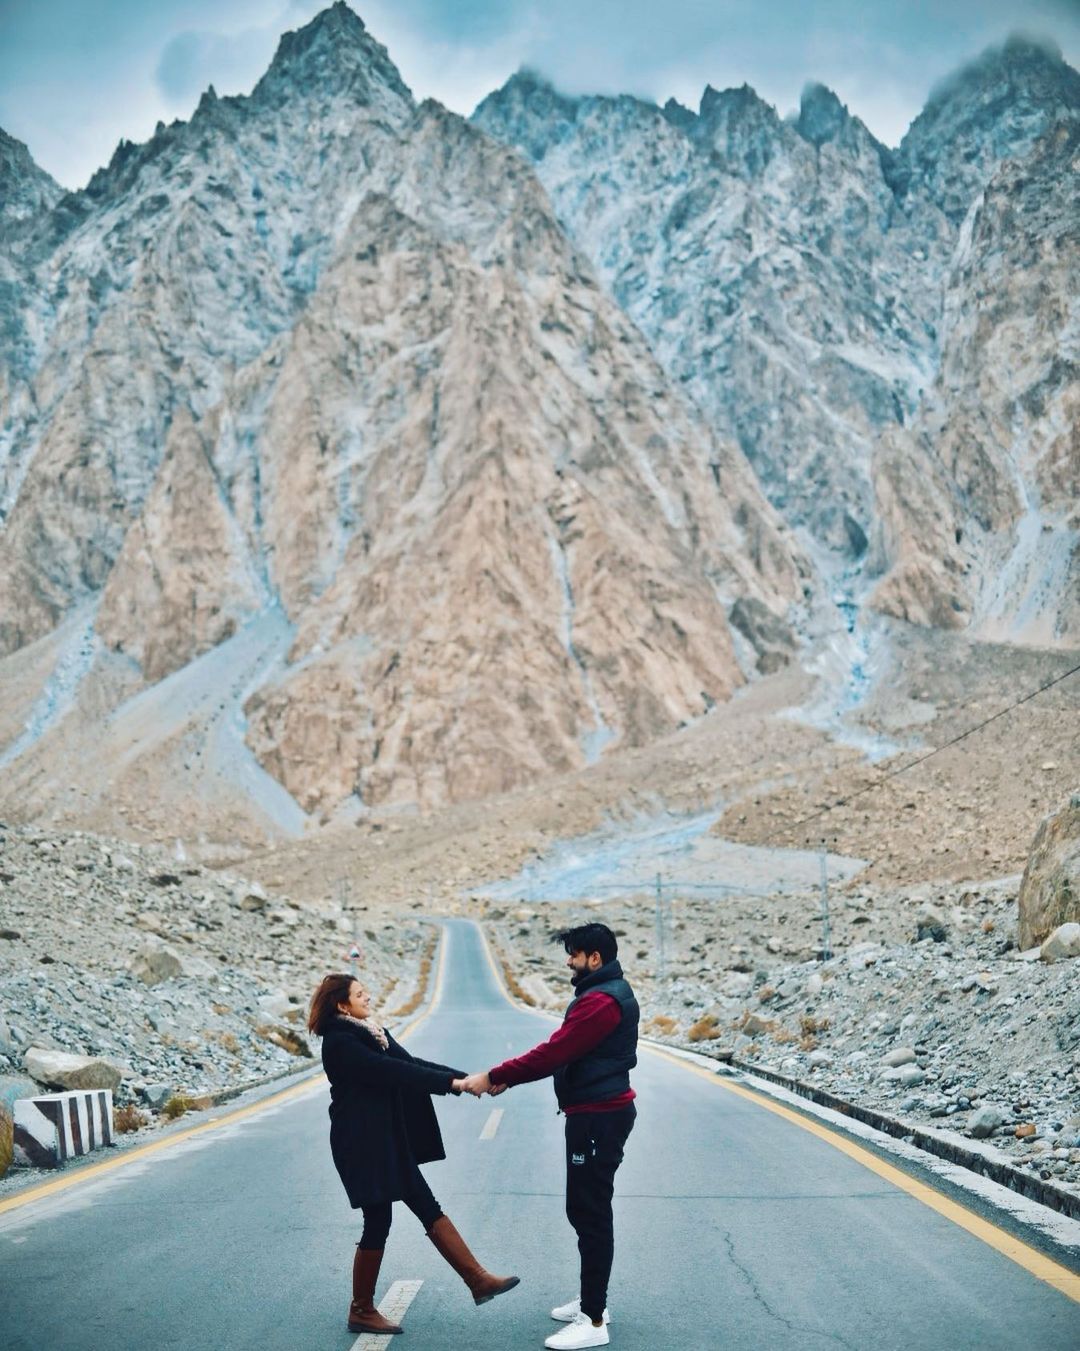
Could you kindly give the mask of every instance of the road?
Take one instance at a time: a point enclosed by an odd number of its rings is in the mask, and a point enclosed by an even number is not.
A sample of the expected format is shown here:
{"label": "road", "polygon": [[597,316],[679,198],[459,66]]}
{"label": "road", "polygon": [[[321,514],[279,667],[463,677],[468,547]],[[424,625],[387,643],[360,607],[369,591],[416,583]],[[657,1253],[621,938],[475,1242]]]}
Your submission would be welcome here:
{"label": "road", "polygon": [[[616,1266],[610,1293],[612,1345],[627,1351],[672,1347],[685,1351],[812,1351],[816,1348],[1074,1351],[1080,1344],[1080,1304],[827,1141],[723,1087],[716,1077],[646,1051],[634,1076],[640,1113],[616,1187]],[[344,1328],[353,1245],[360,1234],[328,1155],[325,1085],[313,1084],[282,1101],[45,1199],[0,1215],[0,1343],[10,1351],[127,1351],[149,1347],[217,1351],[347,1350],[357,1342]],[[561,1129],[549,1083],[513,1089],[497,1098],[437,1101],[449,1160],[424,1169],[436,1195],[482,1260],[494,1270],[521,1274],[519,1289],[477,1309],[403,1207],[397,1207],[378,1296],[392,1280],[422,1281],[394,1344],[401,1351],[537,1347],[554,1327],[546,1311],[576,1294],[576,1248],[562,1210]],[[450,921],[437,1008],[407,1038],[415,1053],[470,1069],[484,1068],[548,1035],[551,1021],[509,1005],[497,986],[477,930],[465,921]]]}

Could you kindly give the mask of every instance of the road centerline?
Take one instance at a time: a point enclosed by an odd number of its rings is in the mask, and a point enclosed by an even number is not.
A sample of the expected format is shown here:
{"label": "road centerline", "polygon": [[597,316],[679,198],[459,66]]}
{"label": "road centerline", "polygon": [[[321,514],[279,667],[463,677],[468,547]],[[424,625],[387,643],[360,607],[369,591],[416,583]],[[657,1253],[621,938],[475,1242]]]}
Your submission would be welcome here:
{"label": "road centerline", "polygon": [[[423,1283],[421,1279],[401,1279],[393,1282],[377,1307],[379,1313],[390,1322],[400,1324]],[[390,1345],[396,1333],[361,1333],[353,1343],[350,1351],[385,1351]]]}
{"label": "road centerline", "polygon": [[499,1127],[505,1110],[500,1108],[494,1108],[490,1113],[480,1133],[479,1140],[484,1141],[493,1139]]}

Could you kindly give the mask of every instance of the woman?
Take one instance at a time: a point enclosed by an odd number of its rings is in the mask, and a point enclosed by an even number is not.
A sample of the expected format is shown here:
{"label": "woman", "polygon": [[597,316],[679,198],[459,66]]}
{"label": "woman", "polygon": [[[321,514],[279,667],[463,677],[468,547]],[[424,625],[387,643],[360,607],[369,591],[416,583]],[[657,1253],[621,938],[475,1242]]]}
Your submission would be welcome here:
{"label": "woman", "polygon": [[417,1217],[440,1254],[463,1279],[478,1305],[516,1286],[520,1278],[493,1276],[479,1264],[438,1204],[417,1165],[446,1157],[430,1094],[459,1093],[463,1072],[412,1057],[371,1015],[370,995],[352,975],[330,974],[323,979],[312,998],[307,1026],[322,1039],[322,1062],[331,1087],[331,1154],[352,1206],[362,1210],[364,1223],[353,1266],[353,1295],[348,1317],[349,1332],[398,1333],[403,1329],[385,1319],[374,1306],[374,1292],[391,1223],[393,1201],[402,1199]]}

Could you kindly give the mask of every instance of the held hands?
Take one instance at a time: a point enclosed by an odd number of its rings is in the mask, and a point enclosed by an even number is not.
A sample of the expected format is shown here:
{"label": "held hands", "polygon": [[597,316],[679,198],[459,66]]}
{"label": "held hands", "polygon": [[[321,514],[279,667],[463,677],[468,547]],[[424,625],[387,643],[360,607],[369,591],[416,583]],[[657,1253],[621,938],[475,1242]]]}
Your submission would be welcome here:
{"label": "held hands", "polygon": [[485,1094],[496,1096],[506,1090],[507,1084],[493,1085],[487,1072],[482,1072],[469,1075],[462,1079],[453,1081],[453,1086],[456,1091],[468,1093],[478,1098]]}

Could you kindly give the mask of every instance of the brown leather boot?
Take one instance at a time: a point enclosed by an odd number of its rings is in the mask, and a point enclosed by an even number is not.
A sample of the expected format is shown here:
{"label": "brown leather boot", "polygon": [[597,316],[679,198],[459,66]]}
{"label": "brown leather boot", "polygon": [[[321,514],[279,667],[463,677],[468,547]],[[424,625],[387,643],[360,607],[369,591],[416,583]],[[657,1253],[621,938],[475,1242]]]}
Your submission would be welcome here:
{"label": "brown leather boot", "polygon": [[390,1334],[403,1332],[403,1328],[384,1318],[375,1307],[373,1298],[384,1251],[357,1248],[354,1256],[353,1277],[353,1295],[348,1314],[348,1331]]}
{"label": "brown leather boot", "polygon": [[520,1278],[516,1276],[502,1277],[494,1275],[483,1268],[471,1252],[449,1218],[443,1215],[436,1221],[428,1232],[428,1236],[440,1254],[463,1280],[472,1294],[477,1306],[517,1286]]}

